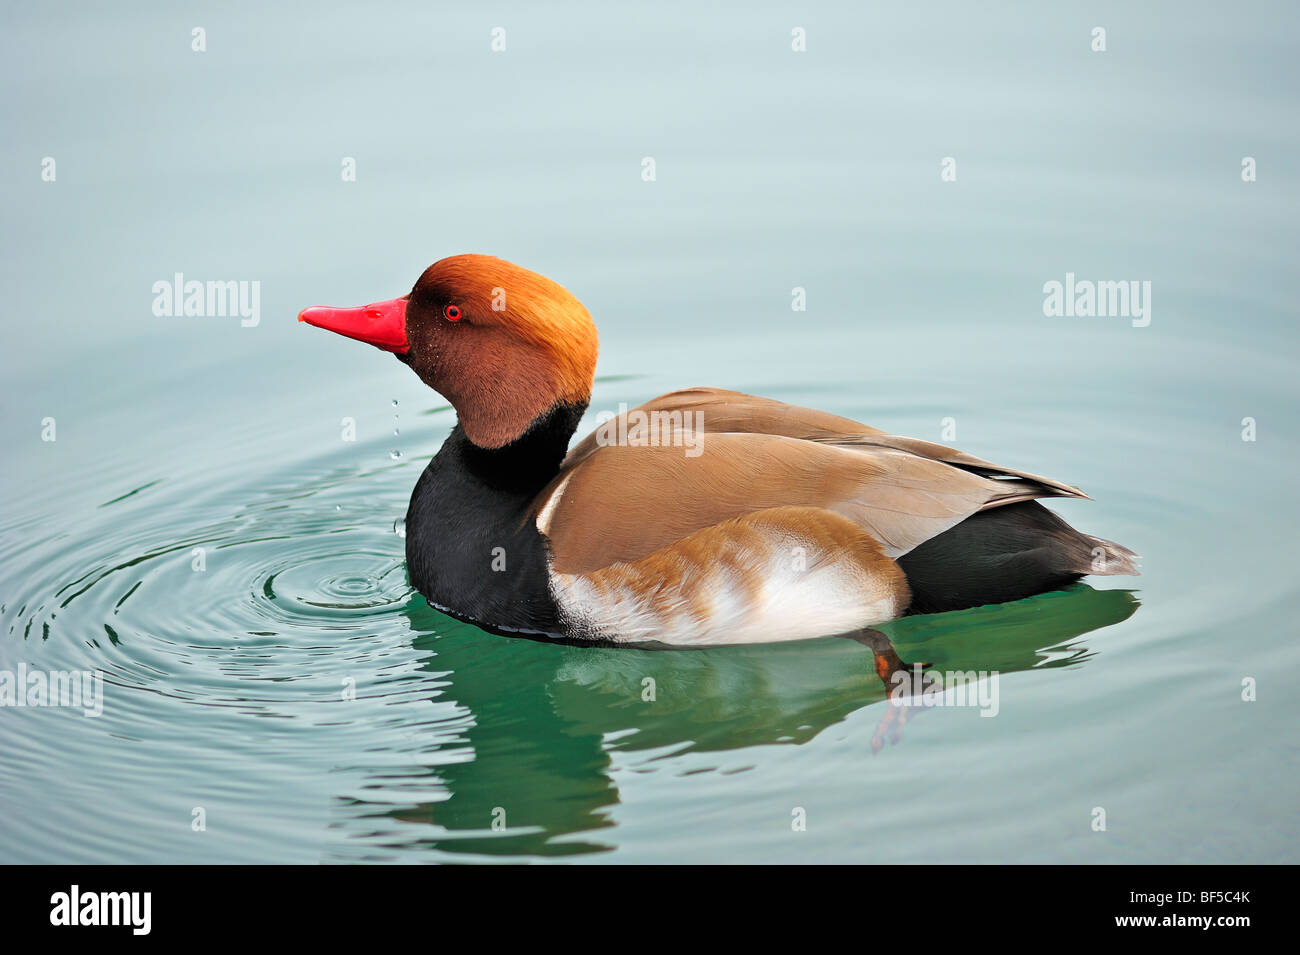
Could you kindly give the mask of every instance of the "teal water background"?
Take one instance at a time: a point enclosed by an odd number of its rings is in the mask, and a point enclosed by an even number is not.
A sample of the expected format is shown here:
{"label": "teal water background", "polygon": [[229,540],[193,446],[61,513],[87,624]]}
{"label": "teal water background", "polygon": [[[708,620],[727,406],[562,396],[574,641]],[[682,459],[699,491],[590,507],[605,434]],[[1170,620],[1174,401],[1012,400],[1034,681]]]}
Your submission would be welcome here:
{"label": "teal water background", "polygon": [[[380,4],[5,8],[2,17],[3,413],[0,417],[0,668],[103,670],[104,715],[54,708],[0,708],[0,862],[561,860],[595,862],[1297,862],[1296,464],[1298,247],[1297,10],[1292,4],[840,4],[704,9],[694,4],[453,7]],[[1144,573],[1015,604],[885,626],[903,659],[1001,673],[998,717],[968,707],[914,711],[900,730],[864,646],[840,639],[679,653],[561,647],[491,636],[430,610],[406,582],[399,522],[419,472],[453,424],[443,402],[391,357],[295,323],[306,304],[358,304],[403,294],[430,261],[461,251],[492,252],[554,277],[586,302],[601,329],[602,357],[590,416],[679,387],[709,383],[827,409],[899,433],[946,441],[980,456],[1078,484],[1096,499],[1052,505],[1077,527],[1137,549]],[[1070,271],[1082,279],[1151,281],[1151,321],[1043,317],[1043,285]],[[179,272],[191,279],[260,281],[260,320],[155,317],[152,285]],[[791,51],[791,28],[807,29],[807,52]],[[1093,27],[1107,28],[1107,52],[1090,50]],[[806,288],[807,312],[791,311],[792,288]],[[191,50],[191,28],[206,29],[207,52]],[[956,159],[957,181],[940,181],[943,157]],[[342,158],[356,158],[357,181],[341,181]],[[1258,181],[1242,182],[1245,156],[1258,161]]]}

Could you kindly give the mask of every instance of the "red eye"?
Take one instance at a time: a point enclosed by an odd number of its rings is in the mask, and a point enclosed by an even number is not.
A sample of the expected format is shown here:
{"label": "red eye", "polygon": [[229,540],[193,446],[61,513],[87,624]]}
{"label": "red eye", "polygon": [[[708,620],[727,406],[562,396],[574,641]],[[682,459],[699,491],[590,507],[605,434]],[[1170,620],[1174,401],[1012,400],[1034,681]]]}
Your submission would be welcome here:
{"label": "red eye", "polygon": [[450,321],[459,321],[461,317],[461,312],[458,306],[454,305],[447,305],[444,310],[444,316]]}

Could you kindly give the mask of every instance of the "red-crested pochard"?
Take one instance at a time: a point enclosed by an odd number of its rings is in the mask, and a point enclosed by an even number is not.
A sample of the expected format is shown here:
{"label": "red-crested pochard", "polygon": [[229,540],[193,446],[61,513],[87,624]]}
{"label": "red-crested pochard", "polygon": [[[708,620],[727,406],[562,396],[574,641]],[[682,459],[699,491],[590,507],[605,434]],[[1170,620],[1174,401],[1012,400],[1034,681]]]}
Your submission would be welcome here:
{"label": "red-crested pochard", "polygon": [[1007,468],[937,444],[890,434],[833,414],[712,387],[671,392],[609,421],[569,450],[570,440],[590,400],[597,355],[597,331],[585,306],[551,279],[494,257],[465,253],[429,266],[407,296],[359,308],[306,308],[298,319],[394,353],[454,406],[459,421],[414,488],[406,520],[406,555],[411,582],[436,608],[489,629],[603,642],[696,645],[778,641],[845,633],[912,613],[930,613],[1014,600],[1067,585],[1086,574],[1137,574],[1132,550],[1076,531],[1034,499],[1088,496],[1070,484]]}

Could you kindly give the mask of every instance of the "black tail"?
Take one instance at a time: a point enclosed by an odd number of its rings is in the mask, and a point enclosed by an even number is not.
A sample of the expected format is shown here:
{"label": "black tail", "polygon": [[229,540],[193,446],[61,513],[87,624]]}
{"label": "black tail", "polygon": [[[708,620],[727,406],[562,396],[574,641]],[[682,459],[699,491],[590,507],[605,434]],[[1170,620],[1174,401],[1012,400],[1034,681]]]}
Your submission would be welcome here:
{"label": "black tail", "polygon": [[976,514],[897,559],[911,586],[913,597],[908,613],[936,613],[1010,601],[1066,586],[1086,574],[1139,574],[1133,560],[1137,555],[1120,545],[1080,533],[1035,500],[995,507]]}

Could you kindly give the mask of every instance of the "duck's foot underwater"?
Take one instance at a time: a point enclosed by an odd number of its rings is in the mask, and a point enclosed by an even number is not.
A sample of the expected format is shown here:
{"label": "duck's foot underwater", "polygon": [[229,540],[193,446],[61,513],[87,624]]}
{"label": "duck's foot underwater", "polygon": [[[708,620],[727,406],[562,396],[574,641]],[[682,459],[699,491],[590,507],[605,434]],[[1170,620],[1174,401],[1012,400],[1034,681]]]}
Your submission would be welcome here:
{"label": "duck's foot underwater", "polygon": [[912,687],[931,666],[929,662],[906,663],[901,657],[887,636],[878,630],[866,628],[839,636],[866,646],[873,653],[873,668],[883,683],[888,697],[885,710],[871,738],[872,753],[879,753],[886,742],[896,744],[901,741],[903,728],[914,716],[916,710],[925,708],[910,705],[907,701],[908,694],[899,695],[900,688]]}
{"label": "duck's foot underwater", "polygon": [[890,693],[906,679],[910,679],[912,674],[918,670],[923,671],[931,666],[929,662],[910,664],[904,662],[891,642],[885,634],[875,629],[865,628],[836,636],[862,644],[872,651],[874,669],[884,685],[886,692]]}

